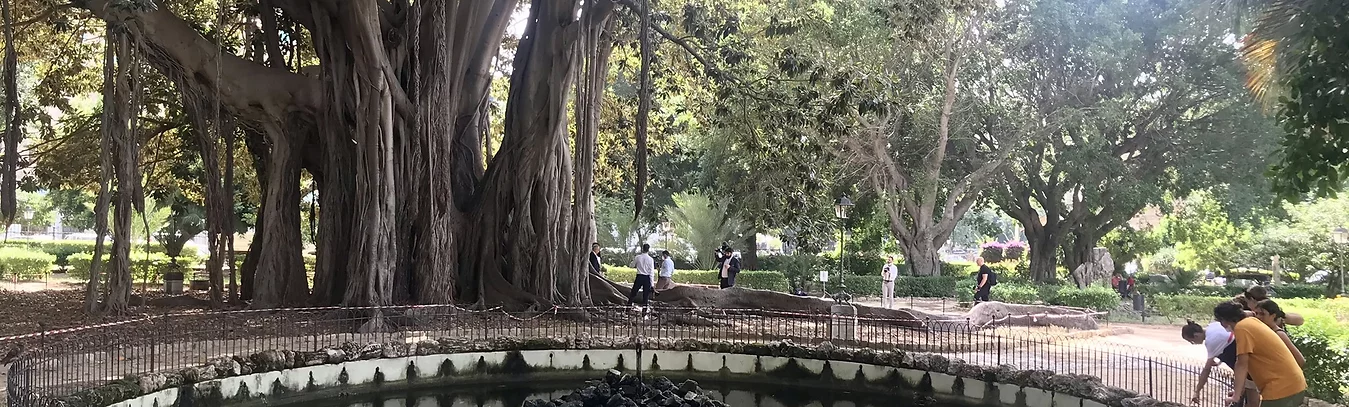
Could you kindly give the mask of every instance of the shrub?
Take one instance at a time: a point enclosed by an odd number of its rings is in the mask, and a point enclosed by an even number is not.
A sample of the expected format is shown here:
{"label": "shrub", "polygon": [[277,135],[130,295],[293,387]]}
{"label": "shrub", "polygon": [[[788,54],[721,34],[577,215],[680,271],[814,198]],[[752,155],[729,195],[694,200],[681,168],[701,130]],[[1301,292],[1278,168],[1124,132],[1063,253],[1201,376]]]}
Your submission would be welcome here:
{"label": "shrub", "polygon": [[1108,287],[1094,285],[1081,289],[1074,287],[1060,287],[1051,302],[1060,305],[1092,309],[1099,311],[1113,310],[1120,305],[1120,295]]}
{"label": "shrub", "polygon": [[[845,276],[844,280],[847,286],[847,292],[854,296],[862,296],[877,297],[882,294],[881,289],[882,280],[879,275],[850,275]],[[835,292],[839,291],[838,278],[836,275],[831,274],[829,284],[829,292]]]}
{"label": "shrub", "polygon": [[1005,262],[991,263],[986,263],[994,273],[996,273],[999,278],[999,282],[1012,280],[1013,282],[1019,278],[1016,268],[1017,269],[1019,262],[1014,261],[1003,261]]}
{"label": "shrub", "polygon": [[[68,277],[83,280],[87,280],[89,276],[89,270],[92,259],[92,253],[86,252],[72,254],[67,257],[68,261],[66,268],[66,273]],[[106,262],[107,256],[105,255],[102,260]]]}
{"label": "shrub", "polygon": [[974,293],[973,289],[974,285],[974,281],[972,277],[964,278],[955,283],[955,298],[961,302],[972,302]]}
{"label": "shrub", "polygon": [[1003,261],[1005,257],[1005,245],[998,242],[990,242],[982,245],[980,255],[987,263],[997,263]]}
{"label": "shrub", "polygon": [[1004,249],[1004,260],[1021,260],[1026,253],[1027,247],[1025,242],[1015,241],[1007,244]]}
{"label": "shrub", "polygon": [[1294,344],[1303,354],[1307,363],[1303,370],[1308,386],[1307,392],[1311,397],[1334,403],[1342,403],[1346,401],[1344,389],[1349,386],[1349,350],[1341,344],[1337,346],[1327,333],[1312,326],[1292,327],[1288,332]]}
{"label": "shrub", "polygon": [[[33,240],[29,241],[12,241],[4,245],[5,247],[24,248],[53,255],[56,259],[54,264],[67,268],[71,267],[69,256],[81,253],[92,253],[95,246],[95,241],[89,240]],[[178,263],[188,268],[200,264],[202,260],[193,245],[187,243],[178,259]],[[133,242],[132,254],[139,252],[143,257],[145,250],[145,245],[143,241],[139,243]],[[155,243],[150,246],[150,253],[165,254],[165,247],[161,244]],[[110,243],[105,246],[105,250],[110,250]]]}
{"label": "shrub", "polygon": [[30,280],[41,279],[47,276],[50,272],[55,260],[55,256],[38,251],[12,247],[0,248],[0,269],[4,276],[21,280]]}
{"label": "shrub", "polygon": [[1212,319],[1214,307],[1223,302],[1230,301],[1231,297],[1217,297],[1182,295],[1163,295],[1151,296],[1149,307],[1164,315],[1177,318],[1189,318],[1198,321],[1203,321]]}
{"label": "shrub", "polygon": [[945,262],[941,263],[942,273],[943,276],[964,277],[977,273],[978,267],[974,262],[966,261],[954,261],[952,262]]}
{"label": "shrub", "polygon": [[1283,284],[1272,287],[1273,295],[1278,298],[1306,298],[1310,299],[1325,298],[1326,286],[1314,284]]}
{"label": "shrub", "polygon": [[[1057,284],[1044,284],[1035,286],[1037,289],[1037,298],[1041,301],[1051,304],[1056,304],[1060,290],[1069,287]],[[1076,289],[1075,285],[1070,288]]]}
{"label": "shrub", "polygon": [[1000,284],[993,287],[990,294],[990,300],[1009,303],[1022,304],[1030,304],[1038,300],[1039,291],[1036,287],[1032,286],[1016,284]]}
{"label": "shrub", "polygon": [[[845,261],[846,270],[848,275],[872,275],[879,276],[882,268],[887,260],[883,257],[871,255],[859,255],[850,253],[845,256]],[[840,271],[838,255],[829,255],[822,258],[821,265],[829,268],[831,279]],[[903,264],[897,264],[900,274],[909,274],[909,268]],[[779,270],[775,268],[772,270]]]}
{"label": "shrub", "polygon": [[[790,287],[785,276],[781,273],[776,271],[766,271],[750,270],[740,272],[737,276],[736,284],[748,288],[778,291],[787,291]],[[708,272],[711,276],[719,281],[719,274],[712,272]]]}
{"label": "shrub", "polygon": [[[789,289],[786,278],[780,273],[775,271],[742,271],[737,276],[737,285],[747,288],[780,291],[785,291]],[[720,280],[718,272],[707,270],[676,270],[673,276],[674,282],[682,284],[719,285]],[[632,282],[636,275],[636,270],[628,267],[607,266],[605,276],[616,282],[627,284]]]}
{"label": "shrub", "polygon": [[895,297],[947,298],[954,296],[959,289],[956,278],[948,276],[923,277],[901,276],[895,280]]}
{"label": "shrub", "polygon": [[[133,282],[157,282],[162,281],[162,277],[169,263],[169,258],[161,253],[152,253],[148,256],[143,252],[131,252]],[[68,256],[67,276],[77,279],[86,280],[90,277],[88,273],[92,260],[92,253],[86,252],[73,254]],[[181,256],[177,262],[185,276],[186,280],[192,279],[190,267]],[[111,257],[105,252],[101,258],[101,263],[105,274]]]}
{"label": "shrub", "polygon": [[818,279],[818,271],[821,261],[819,256],[799,253],[792,255],[765,256],[760,258],[761,270],[776,270],[781,272],[787,280],[789,287],[805,287]]}

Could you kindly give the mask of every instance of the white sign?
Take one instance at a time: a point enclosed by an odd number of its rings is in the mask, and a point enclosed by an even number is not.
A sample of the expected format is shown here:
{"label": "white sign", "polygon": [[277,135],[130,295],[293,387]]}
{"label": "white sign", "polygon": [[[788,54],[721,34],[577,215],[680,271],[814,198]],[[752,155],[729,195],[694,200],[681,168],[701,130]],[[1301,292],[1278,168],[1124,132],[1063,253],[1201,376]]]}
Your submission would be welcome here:
{"label": "white sign", "polygon": [[821,270],[819,276],[819,281],[823,283],[824,282],[828,282],[828,271],[826,270]]}

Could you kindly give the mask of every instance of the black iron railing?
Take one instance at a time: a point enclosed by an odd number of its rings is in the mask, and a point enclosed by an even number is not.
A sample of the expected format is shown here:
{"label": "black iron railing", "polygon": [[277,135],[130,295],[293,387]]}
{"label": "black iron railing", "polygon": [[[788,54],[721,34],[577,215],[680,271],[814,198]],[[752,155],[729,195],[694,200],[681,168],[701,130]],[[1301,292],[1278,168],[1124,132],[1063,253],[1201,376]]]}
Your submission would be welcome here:
{"label": "black iron railing", "polygon": [[[1104,383],[1167,401],[1188,404],[1202,364],[1198,361],[1182,361],[1149,351],[1091,339],[1087,333],[1047,327],[1013,327],[996,323],[977,328],[964,319],[920,320],[857,317],[856,337],[842,342],[830,332],[831,315],[743,309],[658,308],[644,314],[625,307],[557,308],[533,312],[477,311],[446,305],[391,307],[337,307],[207,312],[166,315],[128,321],[0,338],[0,345],[9,348],[19,343],[27,350],[10,365],[5,398],[10,407],[48,407],[63,397],[126,377],[172,371],[208,363],[212,359],[276,349],[309,352],[348,344],[411,342],[424,338],[456,338],[465,340],[526,339],[569,339],[569,345],[595,340],[634,344],[686,339],[738,343],[761,343],[788,340],[801,345],[817,345],[827,341],[836,345],[935,353],[983,366],[1004,366],[1101,377]],[[1201,398],[1206,405],[1220,405],[1228,390],[1229,373],[1216,371]],[[1028,320],[1028,316],[1010,316],[1008,320]]]}

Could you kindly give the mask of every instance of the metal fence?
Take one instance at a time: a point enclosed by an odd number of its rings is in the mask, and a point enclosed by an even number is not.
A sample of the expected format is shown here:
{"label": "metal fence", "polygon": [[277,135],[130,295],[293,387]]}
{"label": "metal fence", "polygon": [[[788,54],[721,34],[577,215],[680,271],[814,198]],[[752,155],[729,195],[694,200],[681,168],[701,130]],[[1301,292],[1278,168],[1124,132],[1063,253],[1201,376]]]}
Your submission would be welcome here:
{"label": "metal fence", "polygon": [[[827,341],[844,346],[927,352],[962,359],[971,364],[1043,370],[1100,377],[1105,384],[1188,405],[1201,365],[1158,356],[1147,351],[1103,343],[1063,329],[998,326],[972,327],[967,320],[910,320],[858,317],[856,341],[830,340],[830,315],[759,310],[660,308],[640,314],[623,307],[556,308],[543,312],[475,311],[452,306],[411,306],[376,308],[317,308],[208,312],[168,315],[100,325],[0,338],[0,344],[22,343],[28,350],[10,365],[5,397],[10,407],[48,407],[65,396],[122,378],[201,365],[213,359],[275,349],[309,352],[349,344],[412,342],[425,338],[454,338],[473,340],[550,338],[604,340],[621,343],[637,338],[647,341],[691,339],[739,343],[762,343],[786,340],[809,347]],[[1229,376],[1216,370],[1202,397],[1203,405],[1218,406],[1227,393]]]}

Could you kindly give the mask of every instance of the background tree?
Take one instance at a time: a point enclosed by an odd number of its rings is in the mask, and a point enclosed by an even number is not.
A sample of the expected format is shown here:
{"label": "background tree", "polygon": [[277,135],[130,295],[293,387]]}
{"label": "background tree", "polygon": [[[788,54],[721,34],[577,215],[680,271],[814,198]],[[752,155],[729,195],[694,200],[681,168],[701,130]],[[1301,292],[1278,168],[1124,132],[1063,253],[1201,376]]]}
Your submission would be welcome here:
{"label": "background tree", "polygon": [[995,11],[957,9],[948,15],[941,15],[930,29],[936,41],[918,44],[910,43],[915,22],[900,13],[888,14],[879,24],[880,37],[895,55],[884,62],[880,72],[895,81],[886,83],[888,99],[897,104],[881,109],[878,117],[865,119],[864,130],[843,139],[843,156],[883,201],[894,234],[909,266],[916,275],[928,276],[940,274],[938,249],[946,243],[960,218],[978,202],[985,186],[1004,164],[1007,157],[1019,144],[1015,138],[1000,137],[1006,132],[988,126],[987,114],[998,109],[982,102],[978,95],[985,91],[970,85],[992,80],[1000,73],[986,68],[988,60],[999,60],[997,42],[1004,35]]}
{"label": "background tree", "polygon": [[1178,210],[1164,218],[1161,227],[1161,232],[1167,241],[1176,245],[1177,261],[1180,267],[1195,271],[1210,270],[1227,270],[1237,266],[1236,259],[1233,254],[1243,249],[1247,244],[1249,237],[1249,232],[1234,225],[1228,218],[1222,207],[1205,192],[1195,192],[1188,196],[1179,206]]}
{"label": "background tree", "polygon": [[[714,251],[724,243],[733,242],[748,232],[744,224],[739,220],[729,215],[729,211],[724,200],[719,202],[706,195],[682,193],[674,196],[675,207],[667,209],[667,216],[679,232],[679,239],[687,246],[687,251],[695,254],[694,266],[700,269],[711,269],[714,265]],[[736,248],[743,253],[750,248]]]}
{"label": "background tree", "polygon": [[1184,2],[1158,2],[1139,4],[1116,1],[1068,2],[1049,0],[1011,3],[1010,8],[1029,14],[1029,22],[1014,40],[1022,43],[1004,64],[1016,73],[1008,75],[1009,97],[1026,99],[1013,102],[1025,104],[1033,115],[1018,131],[1027,132],[1029,146],[1004,173],[994,198],[999,206],[1024,226],[1030,247],[1030,273],[1038,281],[1053,281],[1059,250],[1065,255],[1063,266],[1071,270],[1088,259],[1090,252],[1107,233],[1124,225],[1148,204],[1160,204],[1165,191],[1183,194],[1200,186],[1250,182],[1252,166],[1235,163],[1262,162],[1261,151],[1267,151],[1269,126],[1241,93],[1238,66],[1222,31],[1202,16],[1185,12]]}

